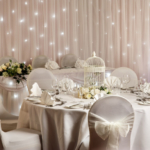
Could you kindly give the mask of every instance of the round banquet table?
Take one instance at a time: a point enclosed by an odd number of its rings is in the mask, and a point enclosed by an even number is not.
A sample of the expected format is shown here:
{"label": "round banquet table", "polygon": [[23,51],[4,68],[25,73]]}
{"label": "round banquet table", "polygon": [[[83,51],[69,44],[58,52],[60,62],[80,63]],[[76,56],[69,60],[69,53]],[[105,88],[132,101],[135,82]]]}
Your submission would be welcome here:
{"label": "round banquet table", "polygon": [[[20,112],[17,128],[30,128],[36,130],[41,131],[42,136],[43,148],[45,150],[77,150],[79,147],[82,141],[89,135],[88,124],[88,111],[90,110],[83,110],[82,108],[74,109],[67,109],[66,110],[65,105],[67,105],[73,101],[82,101],[82,103],[87,103],[94,100],[83,100],[76,98],[73,97],[69,95],[59,95],[62,99],[67,101],[67,103],[62,106],[48,107],[44,105],[39,104],[35,104],[31,101],[28,100],[24,101]],[[149,142],[150,136],[150,106],[147,106],[139,105],[136,101],[137,96],[131,93],[121,93],[120,95],[128,99],[131,103],[133,107],[135,114],[134,126],[133,126],[131,138],[131,150],[149,150],[150,148],[150,140]]]}

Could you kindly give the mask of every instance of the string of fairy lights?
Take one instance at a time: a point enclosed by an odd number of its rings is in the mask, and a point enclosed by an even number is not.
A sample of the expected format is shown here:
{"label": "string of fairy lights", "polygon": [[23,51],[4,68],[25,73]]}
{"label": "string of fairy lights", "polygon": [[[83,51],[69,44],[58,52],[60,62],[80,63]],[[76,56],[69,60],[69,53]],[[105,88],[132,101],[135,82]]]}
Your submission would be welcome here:
{"label": "string of fairy lights", "polygon": [[[128,52],[126,52],[136,43],[128,42],[127,40],[127,46],[126,44],[127,50],[127,51],[121,51],[121,55],[124,57],[126,57]],[[106,21],[110,19],[110,21],[109,21],[112,27],[112,31],[113,29],[113,28],[117,23],[113,20],[111,12],[109,15],[106,15]],[[69,44],[71,43],[67,43],[69,45],[65,45],[66,44],[65,42],[64,47],[64,50],[67,52],[71,51],[70,50],[70,48]],[[115,53],[115,46],[113,45],[113,41],[112,43],[111,41],[110,46],[107,47],[112,51],[112,49]],[[65,33],[65,28],[63,32],[63,30],[60,31],[60,36],[66,38],[66,36],[65,35],[69,33]],[[69,7],[62,7],[60,11],[62,11],[62,13],[65,13],[70,10],[66,9]],[[53,40],[48,42],[49,46],[54,46],[56,43],[57,45],[56,41]],[[36,26],[29,26],[29,31],[32,32],[36,30]],[[79,43],[80,40],[77,35],[76,37],[72,37],[74,42]],[[23,18],[19,19],[19,21],[20,24],[24,24],[27,18]],[[57,19],[57,15],[56,13],[52,13],[50,19]],[[13,9],[9,11],[14,15],[17,14],[17,10]],[[136,56],[138,57],[136,58],[140,58],[142,57],[142,53],[141,52],[137,52]],[[33,12],[35,17],[38,17],[39,15],[39,11],[35,10],[37,11]],[[107,58],[108,59],[104,61],[109,65],[111,64],[111,59]],[[43,32],[38,36],[41,38],[46,38],[46,37]],[[24,6],[28,7],[29,5],[29,1],[24,1]],[[58,56],[59,57],[63,54],[61,50],[59,50],[56,57]],[[0,16],[0,22],[4,22],[5,20],[6,19],[2,16]],[[109,35],[109,31],[104,31],[104,36],[108,36]],[[79,13],[77,6],[75,6],[73,11]],[[122,10],[121,9],[116,10],[119,16],[122,12]],[[131,17],[134,22],[136,20],[136,16],[135,14]],[[78,47],[79,51],[83,51],[84,49],[85,48],[80,46]],[[48,28],[48,24],[46,21],[44,24],[44,28]],[[97,21],[94,23],[98,26],[100,26],[101,23],[98,21]],[[23,41],[28,44],[29,40],[30,39],[26,38]],[[13,47],[11,48],[12,52],[15,52],[17,48]],[[38,2],[43,4],[46,1],[42,0],[38,0]],[[40,50],[40,46],[36,46],[36,50],[38,51]],[[149,43],[145,41],[143,43],[144,47],[145,46]],[[136,60],[137,59],[133,60],[133,64],[135,65],[137,64]],[[11,31],[7,31],[6,34],[9,35],[11,34]],[[80,27],[80,22],[77,22],[77,27]],[[91,40],[91,45],[93,45],[95,44],[93,40]],[[142,13],[142,9],[140,7],[139,12]],[[93,1],[91,0],[90,1],[91,5],[93,5]],[[122,39],[122,38],[120,34],[119,37],[121,41]],[[136,32],[134,33],[138,35],[138,31],[134,31]],[[102,11],[99,7],[98,10],[100,12]],[[84,15],[87,17],[89,17],[87,12],[87,14]],[[147,18],[147,21],[149,21],[149,18]],[[128,30],[128,27],[126,27],[126,30]],[[26,63],[26,60],[24,60],[24,63]],[[70,2],[71,0],[70,1],[68,0],[67,2]],[[4,0],[0,0],[1,2]],[[109,0],[107,1],[111,1],[113,0]],[[67,6],[66,4],[63,6]],[[31,58],[30,58],[31,60],[33,59]]]}

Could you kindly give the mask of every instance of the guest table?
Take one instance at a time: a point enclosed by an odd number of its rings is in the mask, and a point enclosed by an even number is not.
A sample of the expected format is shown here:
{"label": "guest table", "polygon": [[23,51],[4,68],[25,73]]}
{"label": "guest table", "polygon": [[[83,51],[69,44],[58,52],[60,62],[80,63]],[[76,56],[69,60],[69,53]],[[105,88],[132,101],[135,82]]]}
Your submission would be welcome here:
{"label": "guest table", "polygon": [[[75,98],[69,95],[59,95],[62,99],[67,101],[67,104],[65,104],[63,106],[47,107],[43,105],[39,104],[34,104],[33,102],[29,101],[24,101],[20,112],[18,124],[17,128],[30,128],[36,130],[41,131],[42,135],[43,147],[44,150],[77,150],[79,147],[82,141],[89,135],[88,124],[88,110],[83,110],[83,108],[73,109],[67,109],[63,107],[69,103],[73,101],[79,101],[82,103],[88,103],[94,100],[86,100]],[[135,113],[135,120],[132,133],[131,140],[131,150],[149,150],[150,146],[150,141],[149,143],[150,135],[150,106],[146,106],[140,105],[136,103],[136,95],[129,93],[121,93],[121,97],[122,96],[128,99],[131,103],[134,109]]]}

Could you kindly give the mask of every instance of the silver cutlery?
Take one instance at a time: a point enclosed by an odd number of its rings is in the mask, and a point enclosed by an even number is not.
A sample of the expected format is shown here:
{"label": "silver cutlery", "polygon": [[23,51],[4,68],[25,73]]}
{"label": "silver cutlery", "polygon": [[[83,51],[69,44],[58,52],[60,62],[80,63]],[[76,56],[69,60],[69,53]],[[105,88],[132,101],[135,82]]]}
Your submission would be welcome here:
{"label": "silver cutlery", "polygon": [[46,107],[50,107],[61,106],[67,102],[63,101],[60,101],[61,103],[60,104],[52,105],[46,105]]}

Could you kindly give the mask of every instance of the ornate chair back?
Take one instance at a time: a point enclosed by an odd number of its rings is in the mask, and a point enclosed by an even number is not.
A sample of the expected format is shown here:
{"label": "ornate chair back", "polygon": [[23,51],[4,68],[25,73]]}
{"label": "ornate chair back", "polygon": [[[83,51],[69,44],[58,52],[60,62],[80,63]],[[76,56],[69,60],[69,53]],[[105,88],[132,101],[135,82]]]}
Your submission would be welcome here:
{"label": "ornate chair back", "polygon": [[32,85],[36,82],[37,82],[40,88],[43,89],[48,89],[48,90],[52,89],[52,81],[57,79],[55,77],[51,72],[51,71],[48,70],[44,68],[36,68],[38,69],[34,69],[29,75],[27,79],[27,85],[29,93],[31,93],[30,91],[32,87]]}
{"label": "ornate chair back", "polygon": [[45,68],[45,65],[48,60],[48,57],[47,57],[43,55],[39,55],[41,56],[37,56],[37,57],[33,59],[32,65],[33,69],[40,68]]}
{"label": "ornate chair back", "polygon": [[111,73],[111,76],[115,76],[116,77],[121,78],[125,75],[128,74],[130,79],[129,84],[128,82],[126,86],[127,88],[136,86],[138,84],[138,80],[137,76],[135,72],[129,68],[125,67],[121,67],[116,69]]}
{"label": "ornate chair back", "polygon": [[61,60],[60,64],[61,68],[66,68],[64,67],[73,68],[74,67],[77,60],[77,56],[76,56],[72,54],[66,54],[68,55],[64,55],[61,59]]}

